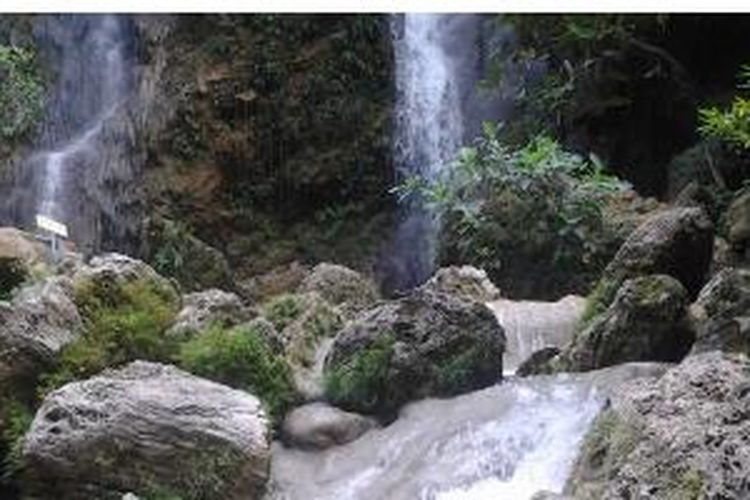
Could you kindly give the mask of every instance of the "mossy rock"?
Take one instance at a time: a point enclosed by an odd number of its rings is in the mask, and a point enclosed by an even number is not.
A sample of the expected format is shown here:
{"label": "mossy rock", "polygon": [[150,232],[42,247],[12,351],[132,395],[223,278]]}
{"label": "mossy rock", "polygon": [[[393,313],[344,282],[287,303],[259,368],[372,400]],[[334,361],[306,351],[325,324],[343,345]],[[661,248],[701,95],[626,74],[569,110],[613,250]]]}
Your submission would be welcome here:
{"label": "mossy rock", "polygon": [[218,325],[210,328],[182,345],[177,356],[180,366],[191,373],[255,394],[262,400],[269,414],[279,423],[284,414],[297,399],[294,386],[292,369],[282,355],[275,353],[258,326],[249,324],[227,329],[222,328]]}
{"label": "mossy rock", "polygon": [[499,381],[502,373],[502,355],[505,345],[504,332],[489,309],[480,303],[441,293],[419,290],[402,299],[380,303],[351,322],[338,334],[326,361],[326,395],[331,402],[348,410],[381,415],[387,418],[409,401],[435,396],[450,396],[481,388]]}
{"label": "mossy rock", "polygon": [[558,367],[581,371],[595,369],[631,361],[678,361],[687,354],[695,338],[695,333],[687,313],[688,299],[687,290],[675,279],[666,275],[650,275],[624,281],[617,291],[611,304],[600,314],[589,320],[588,326],[577,332],[572,342],[555,360],[562,364]]}

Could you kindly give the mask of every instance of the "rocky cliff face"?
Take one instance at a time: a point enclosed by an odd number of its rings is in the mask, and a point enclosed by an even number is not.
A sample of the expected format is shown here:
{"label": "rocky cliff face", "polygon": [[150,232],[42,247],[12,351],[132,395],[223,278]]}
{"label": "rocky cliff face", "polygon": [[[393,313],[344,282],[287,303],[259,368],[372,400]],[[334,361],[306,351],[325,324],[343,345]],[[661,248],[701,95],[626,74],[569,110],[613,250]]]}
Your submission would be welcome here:
{"label": "rocky cliff face", "polygon": [[[203,15],[197,16],[116,16],[122,33],[123,91],[116,107],[102,119],[91,146],[66,163],[67,215],[80,246],[89,251],[112,249],[140,255],[154,255],[159,249],[150,248],[143,218],[155,214],[180,221],[187,231],[229,255],[232,264],[252,272],[296,259],[322,260],[333,252],[349,263],[362,263],[388,217],[387,188],[391,182],[389,131],[392,94],[389,31],[384,16],[344,16]],[[70,38],[95,43],[90,33],[102,19],[96,16],[32,16],[0,25],[0,41],[21,38],[36,51],[45,76],[47,111],[35,134],[3,157],[3,176],[0,187],[9,202],[0,217],[7,223],[31,225],[39,190],[40,160],[29,153],[49,150],[67,138],[58,135],[61,123],[86,126],[91,91],[72,92],[82,84],[69,81],[63,62]],[[75,111],[63,110],[58,104],[68,95],[89,99]],[[87,64],[81,54],[69,54],[74,65]]]}
{"label": "rocky cliff face", "polygon": [[[288,16],[257,15],[251,16],[178,16],[163,38],[146,37],[143,50],[151,71],[151,88],[165,112],[163,123],[144,123],[149,135],[146,169],[147,198],[161,215],[183,221],[200,238],[226,252],[232,264],[254,272],[295,259],[323,260],[327,253],[339,253],[345,262],[357,264],[376,235],[370,228],[383,225],[371,219],[389,203],[385,198],[391,175],[389,133],[392,94],[389,31],[384,16]],[[161,24],[148,17],[137,20],[142,32],[148,35]]]}

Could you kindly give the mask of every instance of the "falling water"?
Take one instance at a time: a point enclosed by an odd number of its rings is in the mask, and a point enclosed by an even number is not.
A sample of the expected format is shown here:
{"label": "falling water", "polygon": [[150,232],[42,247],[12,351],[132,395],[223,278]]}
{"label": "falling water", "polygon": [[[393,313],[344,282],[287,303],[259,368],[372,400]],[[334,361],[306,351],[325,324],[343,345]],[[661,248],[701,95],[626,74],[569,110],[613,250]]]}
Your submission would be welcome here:
{"label": "falling water", "polygon": [[0,223],[34,229],[34,214],[43,214],[65,223],[79,250],[87,254],[108,249],[137,254],[143,215],[143,199],[139,177],[146,155],[140,135],[144,123],[148,123],[149,110],[156,107],[150,93],[140,94],[141,70],[137,67],[135,23],[128,15],[40,15],[34,18],[33,31],[39,59],[49,77],[45,110],[28,155],[8,166],[0,183]]}
{"label": "falling water", "polygon": [[452,56],[447,45],[451,40],[446,36],[450,23],[455,21],[454,16],[433,14],[405,14],[401,23],[394,22],[395,44],[396,83],[398,95],[396,105],[397,114],[395,147],[397,168],[405,176],[418,174],[432,180],[451,161],[461,144],[463,136],[463,118],[458,76],[458,62]]}
{"label": "falling water", "polygon": [[[37,212],[63,221],[67,219],[66,209],[70,204],[71,193],[65,188],[69,183],[68,168],[72,162],[80,161],[80,155],[95,154],[92,141],[96,139],[105,120],[111,117],[117,106],[122,102],[125,91],[125,77],[123,47],[123,29],[117,17],[112,15],[90,17],[84,31],[87,43],[82,47],[87,53],[80,53],[81,47],[75,47],[69,43],[63,44],[62,67],[57,88],[57,94],[50,121],[47,125],[46,138],[48,143],[53,145],[54,149],[39,154],[43,171],[37,198]],[[60,129],[71,122],[80,124],[74,134],[60,141],[59,136],[66,133]],[[98,73],[87,82],[81,82],[81,76],[91,77],[92,70]],[[77,104],[81,104],[82,108],[70,109]]]}
{"label": "falling water", "polygon": [[573,338],[574,332],[585,306],[585,299],[579,296],[569,295],[556,302],[499,300],[486,304],[494,312],[498,321],[503,327],[507,341],[503,362],[503,369],[512,374],[522,362],[529,358],[536,351],[549,346],[561,348]]}
{"label": "falling water", "polygon": [[[393,142],[395,167],[398,182],[417,176],[433,182],[451,165],[460,147],[473,137],[483,119],[497,119],[501,107],[493,94],[479,92],[478,83],[483,77],[487,46],[483,33],[484,18],[478,15],[406,14],[392,17],[396,93],[394,138]],[[436,258],[436,243],[439,221],[421,201],[417,199],[402,207],[399,224],[391,241],[386,247],[381,264],[385,293],[409,289],[423,282],[434,270]]]}

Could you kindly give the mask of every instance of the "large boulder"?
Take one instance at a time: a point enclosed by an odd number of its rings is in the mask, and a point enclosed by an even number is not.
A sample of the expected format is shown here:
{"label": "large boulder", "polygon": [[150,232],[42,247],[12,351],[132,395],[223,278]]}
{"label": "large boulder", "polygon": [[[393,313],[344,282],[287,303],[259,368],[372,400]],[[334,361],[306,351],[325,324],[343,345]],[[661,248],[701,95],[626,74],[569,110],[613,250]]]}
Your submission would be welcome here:
{"label": "large boulder", "polygon": [[399,300],[384,302],[361,314],[338,334],[326,361],[326,393],[328,398],[338,406],[364,413],[391,414],[406,402],[432,396],[449,396],[484,387],[499,381],[502,373],[502,356],[505,345],[504,331],[488,308],[483,304],[447,294],[419,290]]}
{"label": "large boulder", "polygon": [[694,340],[694,332],[687,313],[688,295],[681,283],[668,275],[649,275],[625,281],[616,294],[614,301],[604,313],[597,317],[583,330],[578,333],[560,356],[565,368],[575,371],[591,370],[631,361],[678,361],[686,355]]}
{"label": "large boulder", "polygon": [[48,268],[46,247],[31,235],[13,227],[0,227],[0,300],[8,298],[11,291],[27,279],[35,274],[42,274]]}
{"label": "large boulder", "polygon": [[269,462],[269,423],[259,400],[250,394],[196,377],[170,366],[137,361],[117,370],[110,370],[88,380],[69,384],[49,394],[42,403],[24,440],[21,460],[23,465],[25,493],[32,497],[69,499],[106,498],[129,491],[148,499],[155,491],[171,493],[169,497],[243,500],[260,498],[267,478]]}
{"label": "large boulder", "polygon": [[476,268],[472,266],[465,265],[463,266],[451,266],[439,269],[423,286],[424,289],[452,294],[465,298],[485,303],[500,299],[500,292],[497,288],[490,280],[484,270]]}
{"label": "large boulder", "polygon": [[293,293],[297,290],[302,282],[311,270],[306,266],[295,261],[285,265],[276,267],[265,273],[237,282],[237,292],[246,300],[251,303],[259,303],[264,302],[273,297],[286,294]]}
{"label": "large boulder", "polygon": [[376,420],[354,413],[347,412],[319,402],[298,407],[286,416],[282,428],[284,442],[297,448],[321,450],[353,441],[369,430],[377,426]]}
{"label": "large boulder", "polygon": [[81,327],[81,320],[76,307],[71,298],[71,284],[69,279],[62,277],[53,277],[22,289],[10,302],[0,302],[0,396],[12,391],[17,397],[21,391],[29,391],[33,389],[35,379],[40,373],[54,364],[62,348],[76,339]]}
{"label": "large boulder", "polygon": [[241,299],[236,294],[216,289],[211,289],[205,291],[188,294],[183,297],[183,306],[175,319],[174,325],[167,331],[167,335],[175,338],[186,339],[212,326],[229,327],[248,321],[254,317],[256,313],[244,305]]}
{"label": "large boulder", "polygon": [[611,394],[611,406],[597,418],[583,443],[582,450],[566,487],[566,492],[574,498],[611,500],[624,498],[681,499],[744,499],[750,496],[750,447],[748,443],[750,432],[750,372],[746,358],[714,351],[689,357],[658,379],[643,379],[630,382]]}
{"label": "large boulder", "polygon": [[625,279],[651,274],[667,274],[679,280],[688,291],[691,297],[695,297],[704,283],[711,262],[714,242],[713,225],[703,209],[691,207],[679,207],[657,213],[641,224],[627,239],[605,270],[602,280],[620,283]]}
{"label": "large boulder", "polygon": [[731,268],[726,268],[718,272],[701,291],[697,299],[690,309],[696,329],[696,341],[693,347],[693,352],[701,352],[717,349],[750,353],[750,270]]}
{"label": "large boulder", "polygon": [[301,282],[298,291],[303,293],[308,292],[318,292],[327,302],[341,307],[344,312],[350,315],[355,314],[367,308],[377,301],[379,297],[378,291],[372,282],[357,272],[340,265],[325,263],[320,263]]}
{"label": "large boulder", "polygon": [[178,311],[181,302],[179,293],[173,283],[160,275],[152,268],[142,261],[121,254],[111,253],[95,257],[85,266],[79,268],[73,276],[73,284],[76,303],[85,313],[88,308],[103,305],[115,306],[124,301],[130,289],[136,288],[140,291],[146,291],[153,294],[166,304]]}

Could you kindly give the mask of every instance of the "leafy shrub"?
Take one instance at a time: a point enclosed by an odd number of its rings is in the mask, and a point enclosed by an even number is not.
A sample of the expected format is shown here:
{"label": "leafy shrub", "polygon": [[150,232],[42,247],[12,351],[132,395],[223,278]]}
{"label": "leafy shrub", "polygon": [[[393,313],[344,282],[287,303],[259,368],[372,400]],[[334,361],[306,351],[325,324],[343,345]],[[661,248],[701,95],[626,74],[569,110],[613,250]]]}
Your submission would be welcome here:
{"label": "leafy shrub", "polygon": [[[523,15],[502,15],[498,22],[511,24],[517,37],[517,43],[498,53],[490,67],[485,85],[492,87],[502,85],[504,89],[511,89],[521,112],[518,120],[511,121],[509,133],[515,142],[522,143],[537,133],[557,133],[563,129],[567,118],[574,115],[578,121],[584,116],[600,116],[606,111],[624,109],[634,101],[629,89],[635,88],[638,81],[674,78],[680,72],[674,59],[664,49],[653,44],[668,24],[670,17],[662,15],[587,14]],[[639,67],[650,67],[649,71],[634,71],[628,67],[628,60],[636,60]]]}
{"label": "leafy shrub", "polygon": [[6,451],[3,464],[3,472],[2,481],[6,483],[12,481],[18,473],[20,469],[20,461],[23,438],[31,425],[34,415],[30,408],[17,400],[12,399],[8,401],[3,401],[4,411],[2,419],[4,426],[2,437],[3,446]]}
{"label": "leafy shrub", "polygon": [[347,407],[354,403],[357,409],[372,412],[381,409],[383,396],[387,393],[389,365],[393,351],[394,338],[390,335],[381,335],[374,343],[357,354],[350,362],[334,367],[327,373],[325,381],[325,392],[328,399],[335,404]]}
{"label": "leafy shrub", "polygon": [[280,332],[296,319],[303,313],[303,306],[301,302],[301,297],[293,294],[284,294],[272,299],[264,308],[264,316],[273,324],[276,329]]}
{"label": "leafy shrub", "polygon": [[92,293],[89,285],[80,286],[76,291],[76,301],[84,317],[84,330],[81,337],[63,349],[57,369],[53,372],[43,376],[42,393],[46,392],[74,380],[90,377],[106,368],[120,365],[137,359],[157,361],[168,361],[175,348],[172,341],[164,335],[177,313],[175,305],[146,283],[136,281],[122,286],[117,301],[110,302]]}
{"label": "leafy shrub", "polygon": [[0,258],[0,300],[9,300],[12,292],[15,288],[25,281],[26,277],[26,273],[22,265],[17,259],[5,258]]}
{"label": "leafy shrub", "polygon": [[[729,110],[721,110],[716,107],[708,107],[699,109],[699,131],[705,138],[717,140],[730,146],[742,150],[750,150],[750,99],[739,95],[734,98]],[[740,81],[739,90],[750,90],[750,65],[743,65],[739,75]]]}
{"label": "leafy shrub", "polygon": [[0,45],[0,136],[5,139],[17,138],[28,132],[35,125],[43,110],[44,102],[44,89],[35,60],[34,53],[26,49]]}
{"label": "leafy shrub", "polygon": [[229,330],[214,326],[181,346],[178,356],[180,366],[194,374],[255,394],[264,402],[270,415],[279,419],[295,399],[291,371],[285,360],[281,356],[275,355],[259,333],[245,325]]}
{"label": "leafy shrub", "polygon": [[[472,147],[461,149],[457,162],[440,179],[430,182],[420,179],[411,179],[397,189],[403,200],[415,196],[424,200],[442,220],[439,254],[441,264],[471,264],[487,270],[493,280],[506,289],[517,287],[524,275],[534,274],[548,277],[557,289],[547,290],[552,297],[560,292],[583,291],[605,265],[619,243],[614,228],[608,225],[603,211],[611,198],[626,185],[608,174],[601,163],[594,155],[587,159],[563,150],[557,142],[545,136],[538,136],[519,149],[514,149],[499,141],[497,127],[488,123],[483,134]],[[565,281],[572,281],[574,285],[566,289]]]}

